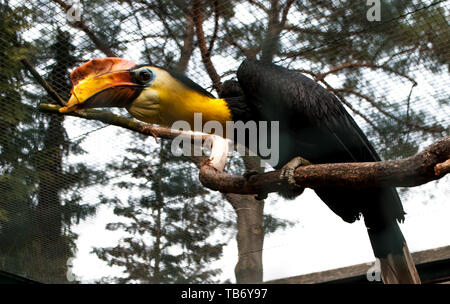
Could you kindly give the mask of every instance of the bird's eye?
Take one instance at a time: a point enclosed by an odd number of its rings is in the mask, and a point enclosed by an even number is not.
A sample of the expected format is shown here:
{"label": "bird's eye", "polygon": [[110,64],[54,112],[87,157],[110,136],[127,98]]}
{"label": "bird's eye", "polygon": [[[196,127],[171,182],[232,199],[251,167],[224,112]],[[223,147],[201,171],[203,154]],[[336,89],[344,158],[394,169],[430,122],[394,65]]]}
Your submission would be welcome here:
{"label": "bird's eye", "polygon": [[153,79],[153,73],[150,69],[144,68],[145,69],[138,70],[136,73],[136,79],[139,83],[144,84],[148,83],[149,82]]}

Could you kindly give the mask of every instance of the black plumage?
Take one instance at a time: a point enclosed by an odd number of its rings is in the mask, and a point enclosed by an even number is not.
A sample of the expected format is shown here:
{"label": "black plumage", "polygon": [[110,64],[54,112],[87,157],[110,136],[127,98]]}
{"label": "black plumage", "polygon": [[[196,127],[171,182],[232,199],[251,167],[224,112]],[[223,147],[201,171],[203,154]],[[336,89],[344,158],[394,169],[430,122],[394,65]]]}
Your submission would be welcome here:
{"label": "black plumage", "polygon": [[[381,159],[362,131],[335,96],[317,83],[302,74],[274,65],[266,65],[254,60],[244,60],[237,72],[237,77],[244,96],[236,97],[239,92],[235,87],[231,90],[234,104],[230,104],[233,120],[242,119],[242,113],[233,109],[241,109],[244,103],[251,115],[243,118],[249,120],[280,121],[280,155],[279,168],[296,156],[301,156],[316,164],[324,163],[377,161]],[[389,253],[402,253],[404,240],[397,223],[405,218],[401,202],[395,188],[352,189],[342,188],[324,188],[314,189],[318,196],[338,215],[347,222],[353,222],[363,214],[376,257],[384,257]],[[228,92],[221,92],[226,96]]]}

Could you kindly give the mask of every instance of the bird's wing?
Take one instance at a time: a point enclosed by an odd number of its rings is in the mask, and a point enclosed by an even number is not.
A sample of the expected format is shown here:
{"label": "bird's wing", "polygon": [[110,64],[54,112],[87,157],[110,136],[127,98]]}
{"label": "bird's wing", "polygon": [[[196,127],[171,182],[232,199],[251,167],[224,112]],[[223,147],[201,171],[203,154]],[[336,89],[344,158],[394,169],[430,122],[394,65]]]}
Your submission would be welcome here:
{"label": "bird's wing", "polygon": [[[299,73],[291,71],[275,65],[265,65],[253,60],[245,60],[238,69],[238,80],[248,100],[258,111],[259,120],[277,120],[284,129],[292,134],[296,133],[296,137],[303,154],[315,163],[332,162],[380,161],[379,156],[364,134],[336,97],[324,88],[309,78]],[[297,153],[296,148],[292,153]]]}
{"label": "bird's wing", "polygon": [[[362,131],[340,102],[335,96],[315,82],[302,74],[274,65],[265,65],[253,60],[245,60],[238,69],[237,76],[241,87],[245,94],[247,100],[258,113],[255,117],[260,120],[280,121],[280,164],[275,168],[279,168],[296,156],[301,156],[314,163],[354,162],[377,161],[381,159]],[[351,222],[358,218],[361,212],[365,215],[366,223],[370,226],[383,225],[383,220],[402,219],[404,214],[401,202],[394,188],[389,188],[365,190],[353,190],[341,188],[321,188],[315,190],[321,199],[336,213],[346,221]],[[367,205],[360,201],[374,200],[370,211],[366,210]]]}

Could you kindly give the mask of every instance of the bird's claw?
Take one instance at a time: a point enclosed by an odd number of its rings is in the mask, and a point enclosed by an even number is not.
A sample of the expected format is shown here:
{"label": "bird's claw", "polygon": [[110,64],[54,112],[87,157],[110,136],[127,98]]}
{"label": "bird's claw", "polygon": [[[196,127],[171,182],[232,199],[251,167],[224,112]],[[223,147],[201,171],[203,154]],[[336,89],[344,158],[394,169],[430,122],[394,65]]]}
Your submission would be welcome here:
{"label": "bird's claw", "polygon": [[247,180],[249,180],[251,176],[259,174],[259,172],[255,170],[248,170],[243,173],[243,177]]}
{"label": "bird's claw", "polygon": [[[261,173],[256,170],[248,170],[244,172],[243,176],[247,181],[251,178],[250,177],[258,174]],[[267,198],[268,196],[268,194],[266,193],[258,193],[254,198],[257,200],[263,200]]]}
{"label": "bird's claw", "polygon": [[268,195],[267,193],[260,193],[254,196],[255,199],[260,201],[265,199],[269,196]]}
{"label": "bird's claw", "polygon": [[288,184],[294,188],[302,189],[302,187],[298,186],[296,182],[294,177],[295,175],[295,169],[300,166],[304,166],[312,164],[307,160],[299,156],[294,158],[286,164],[281,168],[280,179]]}
{"label": "bird's claw", "polygon": [[151,126],[146,125],[142,128],[142,132],[148,133],[152,135],[154,138],[156,143],[158,143],[158,136],[155,132]]}

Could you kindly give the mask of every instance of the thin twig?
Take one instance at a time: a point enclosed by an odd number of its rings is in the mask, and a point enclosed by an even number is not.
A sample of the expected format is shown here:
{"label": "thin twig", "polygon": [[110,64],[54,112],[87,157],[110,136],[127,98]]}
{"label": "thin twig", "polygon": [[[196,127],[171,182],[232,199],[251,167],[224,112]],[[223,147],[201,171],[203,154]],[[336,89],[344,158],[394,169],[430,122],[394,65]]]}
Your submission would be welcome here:
{"label": "thin twig", "polygon": [[[409,93],[407,99],[406,119],[406,124],[408,125],[410,118],[410,100],[412,93],[413,90],[415,86],[416,85],[412,85]],[[408,126],[408,130],[407,135],[405,142],[406,143],[410,142],[409,141],[409,139],[411,128],[411,126]]]}
{"label": "thin twig", "polygon": [[214,47],[214,44],[216,40],[218,35],[219,21],[219,17],[220,12],[219,11],[219,7],[218,0],[215,0],[213,4],[214,6],[214,28],[212,37],[210,40],[209,44],[208,53],[211,54]]}
{"label": "thin twig", "polygon": [[46,90],[50,97],[54,100],[61,106],[65,106],[66,104],[65,100],[44,80],[36,70],[25,57],[20,60],[24,66],[32,75],[35,80]]}
{"label": "thin twig", "polygon": [[219,92],[222,85],[220,78],[211,60],[211,54],[208,50],[206,42],[205,34],[203,28],[204,17],[203,10],[202,2],[198,0],[193,0],[193,18],[196,30],[197,40],[201,55],[202,61],[209,76],[213,84],[214,89]]}
{"label": "thin twig", "polygon": [[332,67],[329,71],[322,73],[317,76],[317,80],[321,80],[323,79],[328,75],[344,69],[348,69],[355,68],[365,67],[373,69],[381,69],[389,73],[392,73],[405,78],[412,82],[415,87],[417,83],[414,79],[409,76],[405,74],[395,70],[385,65],[378,65],[373,63],[361,62],[347,62],[333,67]]}
{"label": "thin twig", "polygon": [[[91,40],[97,47],[100,50],[106,55],[109,57],[117,57],[117,55],[112,51],[110,47],[109,47],[99,38],[97,36],[84,22],[83,20],[79,20],[81,21],[76,21],[72,23],[69,23],[70,25],[83,31]],[[59,0],[54,0],[52,1],[56,3],[67,12],[71,7],[63,1]]]}

